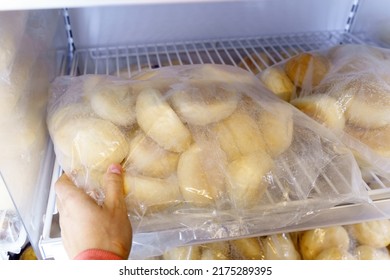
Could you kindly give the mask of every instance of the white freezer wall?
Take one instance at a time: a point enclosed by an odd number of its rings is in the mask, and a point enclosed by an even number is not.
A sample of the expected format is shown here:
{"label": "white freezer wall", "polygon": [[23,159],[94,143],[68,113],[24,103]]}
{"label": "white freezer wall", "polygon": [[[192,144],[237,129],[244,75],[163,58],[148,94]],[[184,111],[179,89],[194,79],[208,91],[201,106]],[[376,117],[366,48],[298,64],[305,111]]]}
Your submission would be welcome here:
{"label": "white freezer wall", "polygon": [[76,48],[103,46],[113,46],[133,44],[162,43],[177,41],[211,39],[295,33],[299,32],[344,30],[345,29],[352,5],[357,1],[347,0],[298,0],[294,1],[276,0],[260,0],[256,1],[211,2],[207,3],[203,2],[194,3],[116,6],[110,7],[104,6],[98,7],[74,8],[69,10],[71,25]]}

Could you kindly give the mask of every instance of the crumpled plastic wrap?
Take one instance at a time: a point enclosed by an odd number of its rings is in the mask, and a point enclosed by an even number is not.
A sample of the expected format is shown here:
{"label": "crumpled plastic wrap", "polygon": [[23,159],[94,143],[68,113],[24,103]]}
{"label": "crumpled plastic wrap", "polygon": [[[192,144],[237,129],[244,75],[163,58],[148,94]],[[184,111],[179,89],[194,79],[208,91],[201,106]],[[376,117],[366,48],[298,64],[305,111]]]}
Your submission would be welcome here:
{"label": "crumpled plastic wrap", "polygon": [[21,249],[27,240],[27,234],[22,224],[20,219],[15,210],[7,209],[9,210],[0,210],[0,254],[5,256],[9,253],[20,253]]}
{"label": "crumpled plastic wrap", "polygon": [[331,129],[354,153],[359,163],[362,168],[371,170],[384,177],[390,178],[390,55],[390,50],[366,45],[345,44],[322,50],[298,54],[270,67],[257,75],[267,87],[279,97],[289,102],[314,119]]}
{"label": "crumpled plastic wrap", "polygon": [[277,228],[294,223],[298,223],[322,209],[345,203],[364,202],[369,201],[360,172],[351,152],[330,132],[289,104],[281,101],[261,85],[255,76],[237,67],[205,64],[199,65],[166,67],[142,73],[130,80],[111,76],[87,75],[75,77],[61,76],[53,82],[50,93],[47,122],[57,158],[63,169],[77,185],[83,188],[100,203],[104,202],[103,175],[111,162],[121,163],[125,171],[125,191],[128,210],[135,234],[132,253],[135,258],[152,255],[180,245],[207,240],[252,235],[263,228]]}

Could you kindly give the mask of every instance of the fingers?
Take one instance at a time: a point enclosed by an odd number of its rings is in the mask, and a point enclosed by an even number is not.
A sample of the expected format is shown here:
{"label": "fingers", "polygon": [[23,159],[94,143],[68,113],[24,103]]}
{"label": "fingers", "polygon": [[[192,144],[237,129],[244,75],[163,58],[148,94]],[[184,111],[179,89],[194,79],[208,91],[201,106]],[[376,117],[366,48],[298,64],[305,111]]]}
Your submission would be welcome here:
{"label": "fingers", "polygon": [[117,207],[124,207],[125,204],[124,199],[124,187],[122,169],[121,165],[117,164],[113,164],[109,166],[107,171],[104,177],[105,199],[104,204],[108,207],[112,208]]}

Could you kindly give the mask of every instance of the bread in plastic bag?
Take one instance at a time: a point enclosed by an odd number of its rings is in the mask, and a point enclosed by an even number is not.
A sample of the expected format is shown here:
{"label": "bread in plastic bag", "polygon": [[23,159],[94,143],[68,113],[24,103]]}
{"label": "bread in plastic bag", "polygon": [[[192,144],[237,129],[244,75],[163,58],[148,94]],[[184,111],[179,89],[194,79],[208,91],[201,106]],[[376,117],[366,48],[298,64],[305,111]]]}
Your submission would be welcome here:
{"label": "bread in plastic bag", "polygon": [[[152,250],[161,250],[194,241],[198,238],[212,239],[253,234],[260,229],[255,226],[260,222],[268,228],[282,227],[288,224],[297,223],[308,213],[314,214],[321,209],[347,202],[369,202],[359,170],[352,155],[334,135],[287,103],[282,102],[262,86],[256,77],[236,67],[220,65],[193,65],[166,67],[145,72],[129,80],[111,76],[87,75],[75,77],[61,76],[52,83],[47,122],[57,158],[63,169],[78,186],[82,187],[100,202],[105,198],[102,189],[102,176],[111,162],[121,163],[125,171],[125,190],[128,209],[136,235],[154,239],[148,244],[135,242],[134,248],[145,246]],[[103,98],[98,109],[93,105],[97,98]]]}
{"label": "bread in plastic bag", "polygon": [[354,45],[340,45],[327,49],[299,54],[272,66],[262,72],[258,76],[268,88],[283,99],[289,102],[306,114],[329,128],[340,137],[347,146],[352,149],[361,167],[373,170],[379,175],[389,178],[390,170],[390,68],[389,64],[390,52],[386,49],[365,45]]}

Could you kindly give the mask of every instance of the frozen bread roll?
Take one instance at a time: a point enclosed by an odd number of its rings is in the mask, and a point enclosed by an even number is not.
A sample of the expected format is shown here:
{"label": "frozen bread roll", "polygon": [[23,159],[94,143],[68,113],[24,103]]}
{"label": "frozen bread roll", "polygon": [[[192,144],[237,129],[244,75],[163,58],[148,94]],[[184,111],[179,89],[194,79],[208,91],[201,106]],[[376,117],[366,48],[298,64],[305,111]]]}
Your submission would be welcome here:
{"label": "frozen bread roll", "polygon": [[237,209],[241,209],[250,208],[257,205],[260,201],[267,188],[267,184],[263,177],[270,171],[272,170],[274,163],[270,156],[264,151],[257,151],[241,157],[229,163],[228,168],[228,175],[229,179],[228,190],[229,195],[232,202]]}
{"label": "frozen bread roll", "polygon": [[323,79],[329,71],[330,67],[330,63],[326,57],[321,55],[315,54],[306,53],[302,53],[293,57],[286,62],[284,69],[287,75],[294,84],[295,85],[301,87],[310,87],[317,86]]}
{"label": "frozen bread roll", "polygon": [[60,150],[64,155],[72,159],[74,166],[79,166],[79,168],[87,168],[99,170],[106,170],[109,164],[113,163],[121,163],[128,154],[128,143],[123,133],[115,125],[108,121],[91,117],[79,118],[70,119],[59,128],[52,132],[51,134],[56,150]]}
{"label": "frozen bread roll", "polygon": [[248,75],[248,72],[240,68],[226,65],[207,64],[203,64],[198,67],[191,72],[191,78],[195,79],[206,80],[215,82],[219,82],[226,83],[232,85],[253,84],[256,79],[254,76]]}
{"label": "frozen bread roll", "polygon": [[291,238],[288,234],[276,234],[265,237],[262,241],[265,259],[268,260],[300,260],[301,256],[296,249],[294,244]]}
{"label": "frozen bread roll", "polygon": [[360,223],[352,225],[349,227],[351,235],[362,245],[366,245],[371,246],[375,248],[380,248],[388,246],[390,243],[390,221],[386,219],[387,220],[383,220],[369,221]]}
{"label": "frozen bread roll", "polygon": [[102,118],[110,121],[119,126],[129,127],[134,124],[136,119],[135,108],[136,96],[133,92],[131,88],[128,84],[122,84],[113,82],[111,83],[105,84],[95,87],[94,93],[90,96],[90,100],[91,106],[94,111],[98,116]]}
{"label": "frozen bread roll", "polygon": [[231,259],[230,251],[230,247],[228,242],[223,241],[221,242],[215,242],[202,245],[201,248],[202,251],[201,260],[227,260]]}
{"label": "frozen bread roll", "polygon": [[267,67],[273,64],[272,60],[269,57],[265,52],[260,52],[256,53],[252,53],[247,56],[244,57],[242,61],[238,64],[238,67],[242,68],[251,72],[256,75],[257,74],[261,71],[265,70]]}
{"label": "frozen bread roll", "polygon": [[345,132],[357,139],[361,142],[365,144],[369,147],[376,153],[381,156],[386,157],[390,157],[390,125],[381,128],[373,129],[368,129],[347,125],[345,128]]}
{"label": "frozen bread roll", "polygon": [[376,248],[366,245],[359,245],[355,250],[355,254],[357,259],[360,260],[390,260],[390,256],[389,251],[385,248]]}
{"label": "frozen bread roll", "polygon": [[346,108],[345,115],[349,123],[355,126],[370,129],[378,128],[390,125],[390,84],[387,84],[383,81],[377,81],[377,84],[373,84],[373,81],[361,81],[359,85],[354,85],[349,91],[353,93],[353,94],[346,104]]}
{"label": "frozen bread roll", "polygon": [[187,246],[177,247],[164,252],[163,257],[164,260],[200,260],[201,258],[201,246],[193,245],[195,246]]}
{"label": "frozen bread roll", "polygon": [[142,130],[151,138],[161,146],[166,149],[175,152],[182,152],[190,146],[192,140],[190,132],[167,102],[164,99],[160,92],[154,89],[147,88],[139,93],[136,103],[136,115],[137,121]]}
{"label": "frozen bread roll", "polygon": [[164,178],[176,172],[177,165],[179,158],[179,154],[166,150],[160,146],[143,132],[140,129],[132,138],[129,143],[129,154],[125,161],[124,166],[126,169],[135,170],[136,172],[146,176]]}
{"label": "frozen bread roll", "polygon": [[172,176],[164,179],[148,177],[139,175],[134,175],[130,173],[126,173],[124,177],[124,187],[126,198],[132,209],[133,208],[145,212],[149,210],[160,210],[171,205],[176,204],[182,201],[176,176]]}
{"label": "frozen bread roll", "polygon": [[57,107],[48,112],[47,121],[48,126],[50,133],[54,133],[62,127],[66,123],[73,119],[90,117],[94,114],[91,108],[88,104],[82,103],[73,103],[63,104],[59,103]]}
{"label": "frozen bread roll", "polygon": [[303,259],[308,260],[315,259],[317,255],[326,249],[334,247],[339,248],[343,250],[348,250],[350,245],[350,239],[348,233],[343,226],[335,226],[333,227],[321,228],[305,231],[302,235],[300,239],[300,251]]}
{"label": "frozen bread roll", "polygon": [[291,98],[295,90],[295,86],[282,68],[276,67],[270,67],[261,72],[258,76],[259,78],[264,84],[268,89],[280,98],[288,102]]}
{"label": "frozen bread roll", "polygon": [[263,260],[264,258],[264,253],[259,239],[255,237],[251,238],[244,238],[233,240],[230,241],[231,246],[233,254],[236,255],[238,259],[251,260]]}
{"label": "frozen bread roll", "polygon": [[290,103],[315,120],[336,131],[342,131],[344,128],[346,122],[343,108],[338,100],[328,95],[322,94],[314,94],[294,99]]}
{"label": "frozen bread roll", "polygon": [[330,247],[332,248],[328,248],[319,253],[315,258],[315,260],[355,260],[355,257],[350,253],[349,253],[347,249],[336,247]]}
{"label": "frozen bread roll", "polygon": [[184,84],[182,89],[173,90],[171,93],[171,98],[174,109],[184,122],[194,125],[205,125],[222,120],[231,115],[237,107],[240,96],[235,90],[230,89],[226,89],[222,86],[209,84],[198,84],[193,83],[189,84]]}
{"label": "frozen bread roll", "polygon": [[226,154],[229,161],[235,160],[243,155],[250,154],[257,151],[265,151],[266,149],[264,141],[260,131],[256,122],[248,113],[237,111],[224,120],[215,124],[213,130],[216,134],[216,138],[220,144],[221,148]]}
{"label": "frozen bread roll", "polygon": [[209,205],[214,203],[217,196],[217,189],[207,172],[213,172],[213,170],[206,169],[204,162],[204,157],[202,149],[198,144],[194,143],[189,149],[182,153],[179,159],[177,170],[177,174],[181,192],[185,201],[202,205]]}
{"label": "frozen bread roll", "polygon": [[275,103],[266,110],[264,109],[259,112],[258,121],[258,125],[265,143],[268,153],[273,157],[277,157],[289,148],[292,142],[293,138],[293,117],[292,110],[287,106],[283,104],[279,104]]}
{"label": "frozen bread roll", "polygon": [[330,58],[333,64],[340,65],[346,64],[352,59],[361,58],[365,58],[372,61],[375,60],[381,60],[385,59],[385,55],[379,48],[367,45],[351,44],[344,44],[342,45],[338,45],[329,49],[327,56]]}

